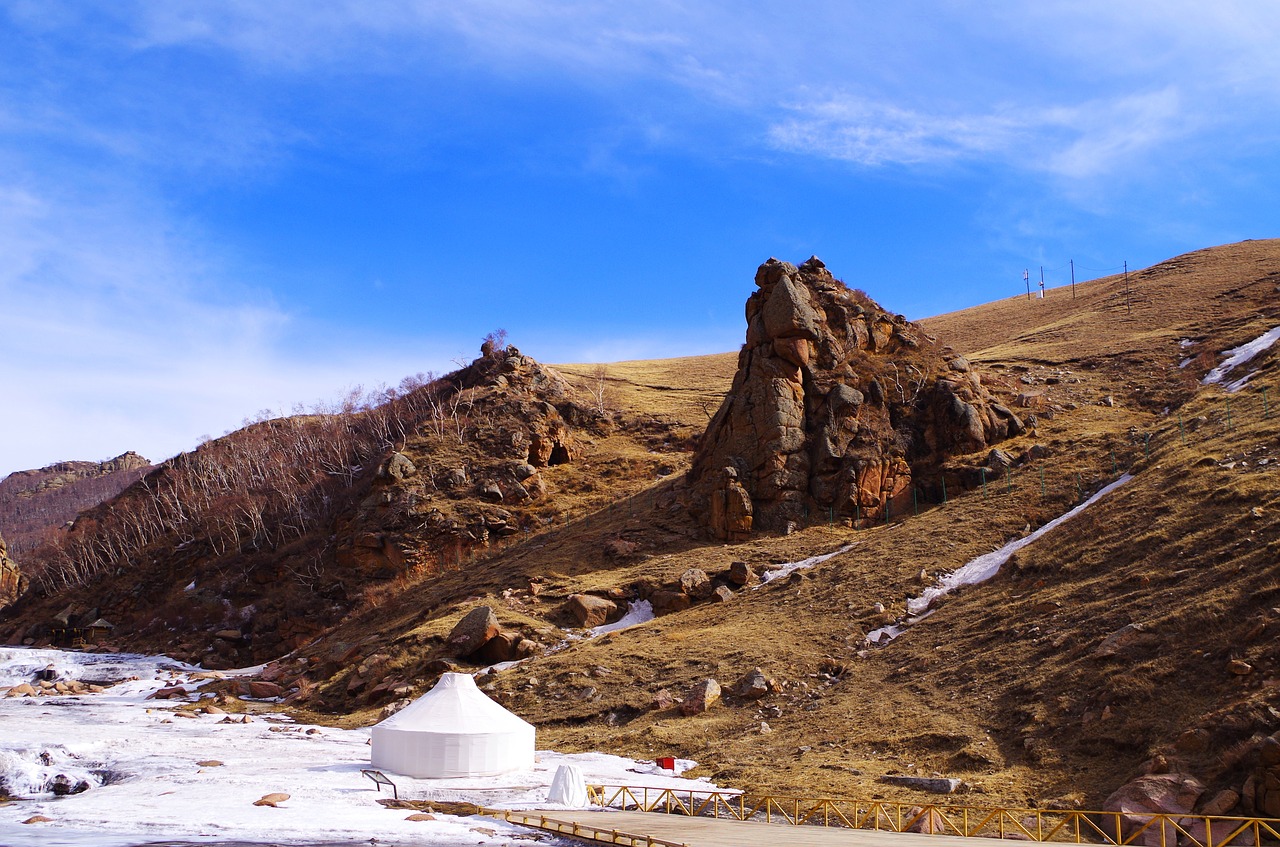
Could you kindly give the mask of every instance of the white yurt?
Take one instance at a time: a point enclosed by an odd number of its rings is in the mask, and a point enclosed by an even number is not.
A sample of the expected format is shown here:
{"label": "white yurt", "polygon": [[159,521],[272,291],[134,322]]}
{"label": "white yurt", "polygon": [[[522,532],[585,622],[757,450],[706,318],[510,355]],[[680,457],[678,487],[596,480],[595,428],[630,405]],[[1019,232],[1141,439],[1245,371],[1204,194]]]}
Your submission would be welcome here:
{"label": "white yurt", "polygon": [[418,778],[443,778],[489,776],[533,767],[534,761],[535,728],[489,698],[477,688],[470,674],[445,673],[433,689],[405,708],[373,727],[371,761],[374,768]]}

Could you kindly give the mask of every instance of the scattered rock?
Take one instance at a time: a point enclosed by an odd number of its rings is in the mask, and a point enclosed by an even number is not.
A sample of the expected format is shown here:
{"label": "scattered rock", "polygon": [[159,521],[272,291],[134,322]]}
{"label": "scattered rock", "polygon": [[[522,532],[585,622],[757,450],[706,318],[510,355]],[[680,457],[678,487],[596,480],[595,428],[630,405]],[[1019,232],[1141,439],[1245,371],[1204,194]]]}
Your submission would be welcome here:
{"label": "scattered rock", "polygon": [[654,708],[660,710],[664,710],[669,709],[677,705],[680,701],[669,690],[664,688],[654,694],[652,703]]}
{"label": "scattered rock", "polygon": [[49,822],[53,822],[53,819],[46,816],[37,814],[30,817],[21,822],[24,824],[33,824]]}
{"label": "scattered rock", "polygon": [[277,792],[267,794],[252,804],[256,806],[265,806],[276,807],[280,804],[290,799],[291,794]]}
{"label": "scattered rock", "polygon": [[538,644],[525,637],[517,631],[500,630],[496,636],[489,640],[478,650],[471,654],[473,659],[482,663],[497,663],[520,660],[532,655],[538,651]]}
{"label": "scattered rock", "polygon": [[87,780],[74,780],[70,777],[64,774],[57,774],[51,782],[50,789],[55,796],[69,796],[85,792],[91,787]]}
{"label": "scattered rock", "polygon": [[196,763],[197,766],[202,767],[221,767],[224,763],[218,760],[203,760]]}
{"label": "scattered rock", "polygon": [[699,568],[690,568],[680,575],[679,584],[682,591],[693,599],[707,599],[713,593],[714,587],[708,575]]}
{"label": "scattered rock", "polygon": [[[927,812],[921,807],[914,807],[907,811],[906,819],[912,822],[906,828],[906,832],[928,834],[942,834],[954,831],[954,826],[949,827],[946,819],[940,811],[930,808]],[[892,779],[892,777],[882,777],[881,781]]]}
{"label": "scattered rock", "polygon": [[147,698],[149,699],[166,700],[178,697],[186,697],[190,694],[184,687],[180,686],[162,687]]}
{"label": "scattered rock", "polygon": [[1155,644],[1160,640],[1155,634],[1149,632],[1143,624],[1133,623],[1113,632],[1106,637],[1093,652],[1093,657],[1104,658],[1113,657]]}
{"label": "scattered rock", "polygon": [[610,600],[592,595],[582,594],[572,594],[567,599],[563,608],[576,623],[579,627],[591,628],[603,625],[618,612],[618,607],[616,603]]}
{"label": "scattered rock", "polygon": [[682,714],[686,716],[691,716],[705,712],[717,704],[720,700],[721,688],[717,681],[711,677],[697,683],[687,692],[680,706]]}
{"label": "scattered rock", "polygon": [[655,616],[661,616],[686,610],[693,604],[690,597],[682,592],[660,589],[654,591],[649,597]]}
{"label": "scattered rock", "polygon": [[715,588],[710,598],[712,602],[726,603],[733,599],[735,595],[732,590],[727,587],[722,585]]}
{"label": "scattered rock", "polygon": [[1245,676],[1253,673],[1253,666],[1243,660],[1233,659],[1228,664],[1228,669],[1231,674],[1239,676]]}
{"label": "scattered rock", "polygon": [[423,812],[419,812],[408,815],[404,820],[411,821],[434,821],[437,819],[433,814]]}
{"label": "scattered rock", "polygon": [[746,674],[734,684],[731,690],[733,695],[743,700],[754,701],[776,692],[778,688],[776,681],[764,673],[758,666]]}
{"label": "scattered rock", "polygon": [[603,550],[604,554],[609,557],[615,559],[624,559],[633,555],[637,552],[639,545],[635,542],[619,538],[614,538],[605,543]]}

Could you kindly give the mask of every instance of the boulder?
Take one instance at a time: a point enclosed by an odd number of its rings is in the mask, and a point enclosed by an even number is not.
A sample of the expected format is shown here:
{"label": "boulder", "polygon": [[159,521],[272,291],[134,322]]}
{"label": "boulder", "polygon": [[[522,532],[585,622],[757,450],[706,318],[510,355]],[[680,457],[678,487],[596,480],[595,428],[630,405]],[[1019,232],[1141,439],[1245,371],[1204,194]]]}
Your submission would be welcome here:
{"label": "boulder", "polygon": [[12,687],[8,691],[5,696],[11,698],[27,696],[37,696],[36,690],[30,683],[23,683]]}
{"label": "boulder", "polygon": [[[949,823],[944,815],[936,808],[913,807],[907,811],[904,822],[909,822],[905,828],[905,832],[933,835],[938,834],[954,834],[955,825]],[[897,777],[882,777],[881,781],[886,782]],[[905,779],[916,779],[910,776]]]}
{"label": "boulder", "polygon": [[393,452],[383,467],[383,475],[397,481],[402,481],[416,474],[416,467],[408,457],[398,452]]}
{"label": "boulder", "polygon": [[603,551],[606,556],[616,559],[623,559],[631,556],[635,554],[639,546],[637,543],[620,538],[614,538],[605,543]]}
{"label": "boulder", "polygon": [[738,561],[733,561],[730,566],[727,577],[728,581],[738,586],[742,587],[752,585],[758,582],[758,577],[753,567],[746,562]]}
{"label": "boulder", "polygon": [[57,774],[53,779],[50,785],[50,789],[54,795],[59,797],[73,795],[85,792],[90,788],[89,781],[82,779],[76,780],[65,774]]}
{"label": "boulder", "polygon": [[733,591],[726,586],[721,585],[715,588],[709,599],[713,602],[724,603],[734,599],[735,595]]}
{"label": "boulder", "polygon": [[280,804],[290,799],[290,794],[279,792],[273,792],[265,795],[258,800],[254,801],[253,805],[258,806],[276,807]]}
{"label": "boulder", "polygon": [[[962,780],[954,778],[926,777],[903,775],[886,775],[879,778],[880,782],[929,793],[942,794],[949,794],[954,793],[960,788]],[[939,832],[943,830],[933,830]]]}
{"label": "boulder", "polygon": [[563,608],[579,627],[591,628],[603,625],[618,612],[618,607],[616,603],[610,600],[592,595],[580,594],[573,594],[568,597]]}
{"label": "boulder", "polygon": [[1252,805],[1255,813],[1268,817],[1280,817],[1280,733],[1264,738],[1259,749],[1259,762],[1249,780],[1252,785],[1246,785],[1245,795],[1247,799],[1250,793],[1248,788],[1252,788]]}
{"label": "boulder", "polygon": [[447,639],[447,644],[455,657],[466,657],[477,651],[487,642],[498,635],[501,629],[496,613],[490,606],[478,606],[467,614],[454,626]]}
{"label": "boulder", "polygon": [[699,568],[691,568],[682,573],[679,579],[680,589],[692,599],[708,599],[714,591],[714,586],[706,573]]}
{"label": "boulder", "polygon": [[183,686],[172,686],[170,687],[164,687],[151,694],[148,699],[168,700],[178,697],[187,697],[189,693]]}
{"label": "boulder", "polygon": [[[1123,785],[1110,795],[1103,804],[1103,811],[1120,813],[1119,821],[1122,837],[1129,838],[1142,827],[1147,827],[1135,841],[1148,847],[1177,843],[1180,834],[1171,823],[1148,826],[1152,814],[1180,815],[1191,813],[1206,787],[1193,775],[1177,772],[1142,775]],[[1111,827],[1116,826],[1114,819],[1108,819],[1104,822]]]}
{"label": "boulder", "polygon": [[649,597],[655,616],[661,616],[687,610],[692,604],[691,598],[682,592],[660,589],[653,592]]}
{"label": "boulder", "polygon": [[707,678],[697,683],[688,690],[684,697],[680,707],[682,715],[691,716],[707,711],[719,702],[721,693],[720,685],[714,678]]}
{"label": "boulder", "polygon": [[247,695],[255,699],[271,699],[283,696],[283,692],[281,688],[278,684],[261,680],[251,680],[247,682]]}
{"label": "boulder", "polygon": [[503,630],[489,640],[478,650],[471,655],[473,659],[482,663],[496,663],[521,660],[528,657],[537,652],[538,646],[536,642],[526,638],[520,632]]}

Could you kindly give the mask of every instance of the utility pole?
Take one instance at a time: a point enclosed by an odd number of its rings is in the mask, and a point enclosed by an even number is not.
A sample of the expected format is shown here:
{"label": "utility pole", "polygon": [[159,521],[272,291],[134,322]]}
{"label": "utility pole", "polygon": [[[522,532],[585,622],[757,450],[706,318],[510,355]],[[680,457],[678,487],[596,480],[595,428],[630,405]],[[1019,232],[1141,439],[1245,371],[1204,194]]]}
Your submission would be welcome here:
{"label": "utility pole", "polygon": [[1040,299],[1044,299],[1045,293],[1045,285],[1043,267],[1042,265],[1040,268],[1040,280],[1039,284],[1040,290],[1039,295]]}
{"label": "utility pole", "polygon": [[1075,286],[1074,267],[1074,263],[1072,258],[1069,263],[1071,270],[1072,298],[1074,300],[1076,296]]}
{"label": "utility pole", "polygon": [[1024,269],[1024,283],[1026,284],[1026,288],[1027,298],[1029,302],[1031,298],[1030,294],[1029,279],[1029,269]]}
{"label": "utility pole", "polygon": [[1131,303],[1127,265],[1127,259],[1124,262],[1124,273],[1126,296],[1126,302],[1127,314],[1131,314]]}

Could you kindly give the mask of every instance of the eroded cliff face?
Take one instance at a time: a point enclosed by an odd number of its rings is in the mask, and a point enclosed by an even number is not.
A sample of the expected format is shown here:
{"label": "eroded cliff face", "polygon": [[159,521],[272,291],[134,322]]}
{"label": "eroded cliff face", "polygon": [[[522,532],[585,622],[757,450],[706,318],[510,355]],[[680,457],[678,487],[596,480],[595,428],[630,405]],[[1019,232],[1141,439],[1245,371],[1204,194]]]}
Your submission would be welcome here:
{"label": "eroded cliff face", "polygon": [[755,280],[758,289],[746,303],[747,333],[732,388],[707,429],[690,473],[690,510],[716,539],[741,542],[754,530],[776,531],[820,519],[869,523],[911,507],[913,486],[925,485],[947,457],[979,450],[1023,430],[1023,423],[991,394],[967,362],[903,317],[889,314],[864,294],[847,288],[814,256],[799,267],[772,258],[759,267]]}
{"label": "eroded cliff face", "polygon": [[0,535],[0,610],[13,603],[25,588],[25,581],[18,566],[9,556],[7,544]]}

